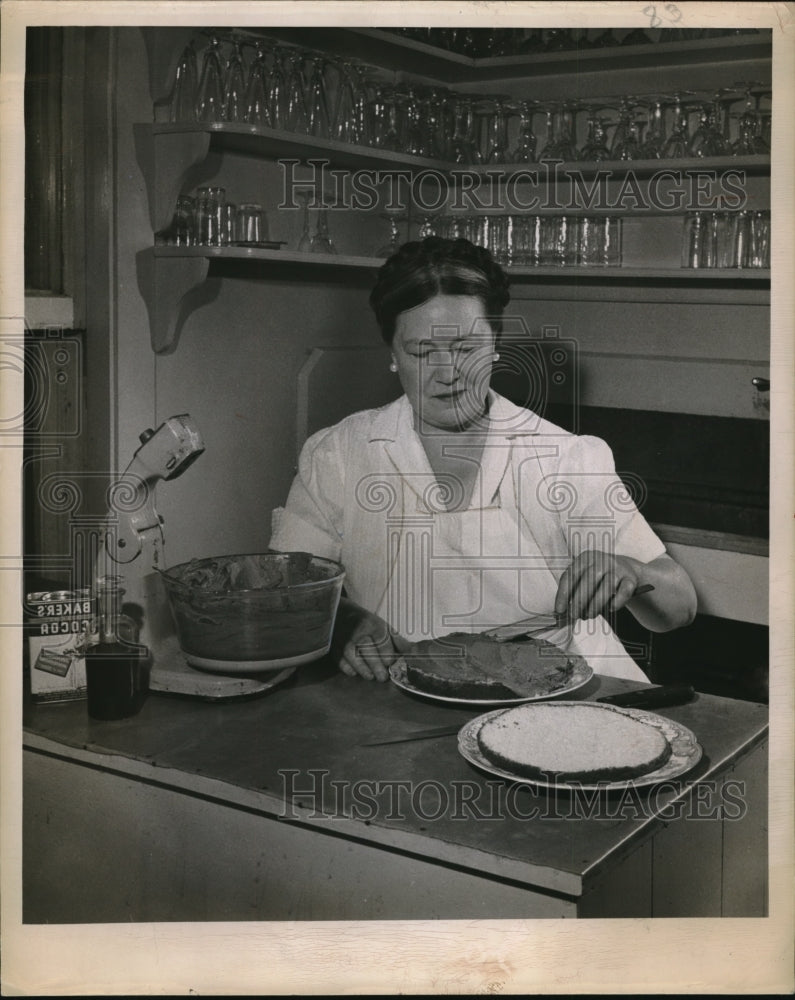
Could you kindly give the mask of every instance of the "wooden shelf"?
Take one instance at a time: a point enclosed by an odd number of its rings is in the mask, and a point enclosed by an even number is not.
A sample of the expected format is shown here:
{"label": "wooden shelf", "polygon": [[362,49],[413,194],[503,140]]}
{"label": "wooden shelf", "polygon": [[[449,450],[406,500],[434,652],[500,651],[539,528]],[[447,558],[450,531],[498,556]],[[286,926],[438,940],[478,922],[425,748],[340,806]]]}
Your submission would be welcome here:
{"label": "wooden shelf", "polygon": [[443,160],[434,160],[405,153],[366,146],[360,146],[329,139],[240,122],[156,124],[152,126],[154,136],[173,135],[209,135],[211,141],[225,150],[275,159],[292,157],[304,161],[314,158],[326,159],[336,166],[358,168],[370,167],[388,171],[395,171],[401,168],[416,170],[420,168],[432,168],[448,172],[455,165]]}
{"label": "wooden shelf", "polygon": [[154,257],[167,259],[182,258],[205,258],[211,261],[228,260],[269,262],[279,264],[294,264],[312,267],[355,268],[376,269],[384,263],[385,258],[338,254],[306,253],[289,250],[275,250],[256,247],[221,247],[199,246],[186,247],[172,246],[156,246],[154,250]]}
{"label": "wooden shelf", "polygon": [[[769,283],[770,271],[766,269],[668,268],[617,267],[543,266],[507,265],[507,272],[517,279],[537,278],[542,279],[555,278],[570,282],[587,280],[644,282],[729,284],[750,283],[761,285]],[[386,258],[358,255],[302,253],[294,250],[279,250],[240,246],[215,247],[203,246],[182,247],[176,246],[157,246],[153,250],[155,258],[205,258],[209,260],[230,260],[255,261],[316,267],[378,269]]]}
{"label": "wooden shelf", "polygon": [[[284,274],[288,268],[291,279],[311,278],[341,270],[376,271],[384,262],[383,258],[342,254],[317,254],[249,247],[190,247],[158,246],[139,254],[138,269],[140,286],[149,310],[152,347],[157,354],[170,354],[176,349],[184,322],[195,309],[211,301],[218,293],[222,277],[229,274],[229,266],[237,266],[237,274],[244,276],[248,268],[256,267],[256,276]],[[555,288],[567,297],[598,300],[634,298],[671,301],[681,295],[693,301],[726,301],[726,294],[747,301],[767,301],[770,272],[761,270],[688,269],[620,267],[605,268],[508,266],[507,270],[516,285],[535,283],[545,286],[555,298]]]}
{"label": "wooden shelf", "polygon": [[[627,178],[648,178],[660,171],[682,175],[736,171],[749,177],[770,174],[770,156],[527,164],[471,166],[243,123],[153,123],[134,125],[137,157],[148,183],[152,232],[158,232],[169,224],[178,195],[213,177],[222,153],[235,153],[274,161],[291,159],[314,167],[373,171],[385,179],[394,174],[448,181],[452,187],[507,184],[574,187],[576,179],[600,179],[619,184]],[[677,66],[681,76],[690,66],[741,74],[771,59],[771,32],[691,41],[473,59],[378,29],[323,27],[234,29],[234,35],[271,38],[338,56],[359,58],[398,78],[410,75],[447,84],[478,84],[489,81],[549,78],[554,90],[557,76],[600,72],[600,85],[610,82],[611,72]],[[138,253],[138,281],[149,310],[152,347],[158,354],[175,351],[186,317],[217,294],[222,279],[231,276],[300,280],[339,280],[340,272],[368,274],[383,265],[383,258],[352,254],[307,254],[288,249],[272,250],[256,247],[186,247],[156,246]],[[769,302],[770,271],[636,267],[602,268],[521,266],[507,267],[519,298],[531,286],[543,287],[545,297],[673,302]],[[607,204],[586,211],[632,217],[640,213]],[[546,204],[532,211],[539,214],[585,211]],[[671,260],[670,246],[659,258]],[[168,63],[161,52],[157,66]]]}
{"label": "wooden shelf", "polygon": [[734,169],[750,173],[767,173],[770,168],[770,156],[729,156],[659,160],[545,162],[525,164],[505,163],[486,165],[464,165],[441,159],[432,159],[374,147],[354,145],[334,140],[239,122],[153,124],[152,129],[154,136],[209,136],[211,145],[217,145],[225,150],[274,159],[295,158],[305,162],[311,159],[323,159],[337,167],[372,168],[391,173],[404,169],[413,171],[426,170],[439,171],[454,179],[456,175],[475,174],[483,178],[506,179],[518,172],[537,172],[541,177],[572,174],[589,177],[604,173],[618,180],[630,173],[644,177],[663,169],[689,173]]}
{"label": "wooden shelf", "polygon": [[626,69],[655,67],[686,66],[696,62],[704,64],[734,62],[770,58],[772,39],[769,31],[753,35],[731,36],[675,42],[659,42],[630,46],[617,46],[603,49],[581,48],[559,52],[526,54],[475,59],[379,29],[318,27],[308,28],[263,29],[261,33],[294,44],[328,51],[337,55],[354,57],[393,71],[416,75],[450,84],[478,83],[493,80],[549,76],[572,72],[598,72],[607,74]]}

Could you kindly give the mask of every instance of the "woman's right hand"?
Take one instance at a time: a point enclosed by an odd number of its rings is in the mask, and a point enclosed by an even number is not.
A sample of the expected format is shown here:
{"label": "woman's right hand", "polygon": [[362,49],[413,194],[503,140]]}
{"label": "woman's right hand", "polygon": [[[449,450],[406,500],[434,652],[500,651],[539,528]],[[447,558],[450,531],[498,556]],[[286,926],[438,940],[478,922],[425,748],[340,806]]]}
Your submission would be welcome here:
{"label": "woman's right hand", "polygon": [[332,656],[337,658],[340,670],[349,676],[360,676],[368,680],[386,681],[389,677],[388,668],[400,655],[395,646],[395,638],[386,622],[378,616],[366,610],[348,599],[343,598],[340,602],[332,638]]}

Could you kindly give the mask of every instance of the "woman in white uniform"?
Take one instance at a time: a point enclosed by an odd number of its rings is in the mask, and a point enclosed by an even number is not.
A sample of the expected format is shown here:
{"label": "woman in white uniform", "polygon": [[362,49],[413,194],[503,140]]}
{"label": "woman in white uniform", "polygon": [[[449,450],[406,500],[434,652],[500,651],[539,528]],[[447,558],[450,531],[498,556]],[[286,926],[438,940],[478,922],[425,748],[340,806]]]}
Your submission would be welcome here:
{"label": "woman in white uniform", "polygon": [[[611,450],[598,438],[573,435],[495,393],[489,386],[504,309],[509,300],[507,277],[486,250],[466,241],[431,238],[404,246],[381,267],[370,301],[405,395],[383,408],[358,412],[307,440],[285,508],[275,511],[272,549],[304,550],[342,562],[346,570],[346,589],[335,628],[334,649],[343,673],[385,681],[391,664],[408,643],[459,632],[478,632],[537,613],[569,610],[576,624],[544,637],[585,658],[598,673],[641,680],[646,679],[613,632],[604,616],[625,606],[651,631],[666,631],[692,622],[697,602],[692,584],[638,511],[615,472]],[[648,583],[654,590],[635,596],[636,589]]]}

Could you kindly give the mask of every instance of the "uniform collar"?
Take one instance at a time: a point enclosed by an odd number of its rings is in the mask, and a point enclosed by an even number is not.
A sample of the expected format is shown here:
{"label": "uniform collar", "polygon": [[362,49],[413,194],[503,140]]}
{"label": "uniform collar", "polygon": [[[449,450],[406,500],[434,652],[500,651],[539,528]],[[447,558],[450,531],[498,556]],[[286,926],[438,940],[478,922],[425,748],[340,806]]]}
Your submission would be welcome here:
{"label": "uniform collar", "polygon": [[[489,437],[499,436],[509,439],[537,434],[543,421],[534,412],[516,405],[490,388],[488,393],[489,405],[489,427],[487,432]],[[403,395],[397,400],[379,410],[372,421],[369,441],[374,442],[380,440],[394,442],[403,440],[414,433],[412,409],[407,397]]]}
{"label": "uniform collar", "polygon": [[[494,503],[509,466],[513,443],[516,439],[532,435],[538,432],[539,419],[534,413],[516,405],[492,390],[489,390],[489,425],[481,462],[481,472],[472,503],[490,505]],[[391,462],[413,491],[422,497],[434,476],[419,437],[414,430],[412,409],[406,395],[378,411],[371,425],[370,442],[383,441]]]}

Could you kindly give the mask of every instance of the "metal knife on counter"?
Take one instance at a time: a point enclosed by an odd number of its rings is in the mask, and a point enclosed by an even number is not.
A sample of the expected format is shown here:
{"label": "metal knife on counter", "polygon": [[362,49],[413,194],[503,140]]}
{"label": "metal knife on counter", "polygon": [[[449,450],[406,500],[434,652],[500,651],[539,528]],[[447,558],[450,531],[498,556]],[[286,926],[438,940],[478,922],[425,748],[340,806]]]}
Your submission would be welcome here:
{"label": "metal knife on counter", "polygon": [[[596,699],[597,702],[622,707],[645,708],[649,709],[688,703],[695,697],[695,689],[689,684],[672,684],[639,689]],[[465,723],[454,724],[416,731],[398,736],[357,744],[361,747],[371,747],[423,740],[457,734]]]}

